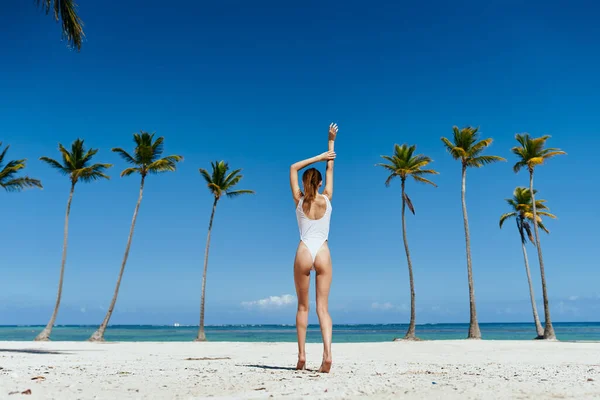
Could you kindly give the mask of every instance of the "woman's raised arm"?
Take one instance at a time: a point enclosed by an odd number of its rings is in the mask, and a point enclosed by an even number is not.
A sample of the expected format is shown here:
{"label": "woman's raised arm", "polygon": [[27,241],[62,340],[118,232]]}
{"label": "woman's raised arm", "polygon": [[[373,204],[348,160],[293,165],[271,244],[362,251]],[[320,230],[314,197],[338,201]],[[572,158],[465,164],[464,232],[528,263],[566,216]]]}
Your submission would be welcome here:
{"label": "woman's raised arm", "polygon": [[[333,193],[333,175],[334,159],[327,160],[326,175],[326,183],[323,195],[327,196],[331,201]],[[328,148],[329,152],[334,152],[334,143],[337,135],[338,129],[337,124],[332,123],[329,128],[329,133]]]}

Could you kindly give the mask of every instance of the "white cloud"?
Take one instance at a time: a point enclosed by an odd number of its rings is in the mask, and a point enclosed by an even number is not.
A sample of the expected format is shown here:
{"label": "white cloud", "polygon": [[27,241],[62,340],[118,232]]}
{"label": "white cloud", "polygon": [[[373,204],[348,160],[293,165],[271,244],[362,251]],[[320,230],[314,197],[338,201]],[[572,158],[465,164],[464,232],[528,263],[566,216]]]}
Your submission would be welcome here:
{"label": "white cloud", "polygon": [[289,294],[285,294],[280,296],[271,296],[267,298],[262,299],[253,301],[245,301],[240,304],[246,308],[256,308],[263,309],[280,308],[288,306],[292,304],[296,301],[296,297]]}
{"label": "white cloud", "polygon": [[86,308],[85,307],[81,307],[80,310],[81,313],[86,313]]}
{"label": "white cloud", "polygon": [[579,299],[579,296],[570,296],[568,299],[571,301],[575,301]]}

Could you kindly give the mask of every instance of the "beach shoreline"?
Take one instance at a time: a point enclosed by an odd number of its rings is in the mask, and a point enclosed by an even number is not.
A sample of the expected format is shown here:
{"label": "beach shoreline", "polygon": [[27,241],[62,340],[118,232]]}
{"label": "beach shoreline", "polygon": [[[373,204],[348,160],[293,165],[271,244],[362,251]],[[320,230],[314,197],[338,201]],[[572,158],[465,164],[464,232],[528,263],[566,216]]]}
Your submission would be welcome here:
{"label": "beach shoreline", "polygon": [[331,375],[317,374],[323,348],[317,343],[307,345],[308,371],[293,371],[298,350],[294,343],[203,342],[110,342],[100,343],[78,342],[0,342],[0,398],[31,389],[30,399],[131,399],[254,398],[261,399],[286,397],[320,399],[365,398],[447,399],[512,398],[600,398],[600,344],[586,343],[531,341],[440,341],[333,344],[334,363]]}

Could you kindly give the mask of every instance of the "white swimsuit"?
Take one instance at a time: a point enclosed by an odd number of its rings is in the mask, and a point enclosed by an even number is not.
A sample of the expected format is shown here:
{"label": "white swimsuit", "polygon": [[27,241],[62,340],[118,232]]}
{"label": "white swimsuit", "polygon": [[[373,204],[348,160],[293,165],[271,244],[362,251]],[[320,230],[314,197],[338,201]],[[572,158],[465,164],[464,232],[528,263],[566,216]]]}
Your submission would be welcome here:
{"label": "white swimsuit", "polygon": [[320,195],[325,198],[327,206],[325,213],[322,218],[315,220],[308,218],[305,214],[302,207],[304,199],[304,196],[300,199],[296,210],[296,214],[299,228],[301,241],[307,246],[312,256],[314,264],[317,253],[322,246],[328,239],[332,207],[328,197]]}

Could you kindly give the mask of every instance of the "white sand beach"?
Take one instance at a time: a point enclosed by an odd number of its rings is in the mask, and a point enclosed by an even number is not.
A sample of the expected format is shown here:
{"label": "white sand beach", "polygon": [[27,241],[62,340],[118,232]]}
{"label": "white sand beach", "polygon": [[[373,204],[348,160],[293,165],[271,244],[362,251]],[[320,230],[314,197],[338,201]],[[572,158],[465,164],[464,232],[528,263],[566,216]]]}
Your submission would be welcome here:
{"label": "white sand beach", "polygon": [[45,343],[23,342],[0,342],[0,398],[20,398],[23,391],[31,390],[30,399],[135,399],[250,398],[254,399],[281,398],[341,399],[354,398],[459,399],[600,398],[600,343],[571,343],[528,341],[453,341],[334,344],[334,363],[331,375],[317,374],[321,352],[320,344],[308,344],[308,371],[295,372],[296,343],[121,343],[53,342]]}

